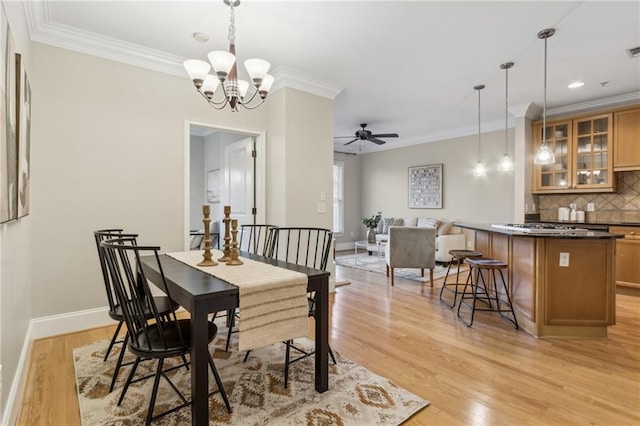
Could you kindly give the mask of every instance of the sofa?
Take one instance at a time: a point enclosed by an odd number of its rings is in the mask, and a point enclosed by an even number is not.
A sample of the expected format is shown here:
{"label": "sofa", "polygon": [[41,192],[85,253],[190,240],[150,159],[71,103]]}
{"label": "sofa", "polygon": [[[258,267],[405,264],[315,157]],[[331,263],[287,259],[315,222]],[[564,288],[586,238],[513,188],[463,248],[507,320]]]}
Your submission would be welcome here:
{"label": "sofa", "polygon": [[401,218],[383,217],[378,223],[378,227],[376,237],[377,242],[388,242],[389,236],[389,228],[392,226],[415,227],[428,227],[435,228],[435,261],[445,263],[451,262],[452,258],[448,251],[453,250],[462,250],[466,249],[466,239],[460,228],[453,226],[454,222],[446,219],[441,219],[417,217],[405,217]]}

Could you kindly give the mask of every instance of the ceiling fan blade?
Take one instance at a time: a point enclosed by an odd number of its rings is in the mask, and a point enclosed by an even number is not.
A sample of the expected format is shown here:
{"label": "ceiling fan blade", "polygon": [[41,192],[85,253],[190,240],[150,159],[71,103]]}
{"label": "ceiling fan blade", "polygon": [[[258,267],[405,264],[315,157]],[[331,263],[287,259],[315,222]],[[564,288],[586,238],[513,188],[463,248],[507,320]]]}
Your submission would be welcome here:
{"label": "ceiling fan blade", "polygon": [[359,140],[359,138],[356,138],[352,140],[344,144],[344,145],[348,145],[354,142]]}
{"label": "ceiling fan blade", "polygon": [[374,137],[371,137],[367,139],[368,141],[373,142],[379,145],[385,144],[385,141],[383,141]]}
{"label": "ceiling fan blade", "polygon": [[352,136],[341,136],[333,137],[334,139],[347,138],[353,138],[353,134]]}
{"label": "ceiling fan blade", "polygon": [[396,133],[391,133],[387,134],[373,134],[369,136],[372,137],[377,138],[377,137],[381,138],[398,137],[398,134]]}

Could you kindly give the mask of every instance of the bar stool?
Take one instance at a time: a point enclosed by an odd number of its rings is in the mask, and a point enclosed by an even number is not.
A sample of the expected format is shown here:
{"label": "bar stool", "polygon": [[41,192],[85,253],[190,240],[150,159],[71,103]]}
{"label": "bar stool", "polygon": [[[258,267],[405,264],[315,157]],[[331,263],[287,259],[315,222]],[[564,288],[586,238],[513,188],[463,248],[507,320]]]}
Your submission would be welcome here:
{"label": "bar stool", "polygon": [[[489,311],[498,312],[502,318],[509,320],[517,330],[519,328],[507,286],[505,281],[502,270],[508,268],[508,264],[499,260],[484,258],[467,258],[466,261],[471,267],[470,276],[475,268],[475,283],[471,280],[467,280],[458,306],[457,317],[469,328],[473,323],[475,311]],[[482,270],[490,271],[494,287],[493,292],[493,299],[487,287]],[[463,304],[471,309],[471,317],[468,323],[461,315],[461,308]],[[500,298],[497,291],[498,285],[498,281],[496,271],[498,271],[506,300]],[[477,301],[485,303],[488,307],[480,308],[476,306]],[[467,293],[467,286],[471,286],[472,293]],[[465,301],[469,299],[473,301],[470,303]],[[511,317],[503,313],[511,313]],[[495,303],[495,306],[492,305],[492,299]]]}
{"label": "bar stool", "polygon": [[[463,284],[459,281],[460,265],[468,258],[479,258],[483,256],[481,252],[470,250],[450,250],[449,253],[452,257],[452,259],[449,263],[439,296],[442,303],[447,303],[443,296],[444,289],[454,294],[452,305],[448,305],[451,309],[455,306],[459,292],[458,287]],[[457,266],[457,274],[455,282],[447,283],[447,281],[452,265],[455,262]],[[470,268],[465,284],[471,280],[471,270]],[[448,287],[454,287],[452,289]]]}

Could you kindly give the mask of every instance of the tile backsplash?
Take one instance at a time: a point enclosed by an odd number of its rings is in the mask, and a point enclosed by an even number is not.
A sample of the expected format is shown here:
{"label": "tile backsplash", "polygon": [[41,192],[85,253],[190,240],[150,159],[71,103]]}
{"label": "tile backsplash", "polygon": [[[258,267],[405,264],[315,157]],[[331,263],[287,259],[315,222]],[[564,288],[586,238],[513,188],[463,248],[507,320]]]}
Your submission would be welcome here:
{"label": "tile backsplash", "polygon": [[[538,205],[541,221],[557,220],[557,212],[559,207],[569,207],[569,203],[575,203],[578,210],[585,210],[587,222],[607,223],[616,222],[629,222],[640,223],[640,171],[617,172],[617,193],[591,193],[538,195]],[[587,203],[594,203],[595,212],[587,212]]]}

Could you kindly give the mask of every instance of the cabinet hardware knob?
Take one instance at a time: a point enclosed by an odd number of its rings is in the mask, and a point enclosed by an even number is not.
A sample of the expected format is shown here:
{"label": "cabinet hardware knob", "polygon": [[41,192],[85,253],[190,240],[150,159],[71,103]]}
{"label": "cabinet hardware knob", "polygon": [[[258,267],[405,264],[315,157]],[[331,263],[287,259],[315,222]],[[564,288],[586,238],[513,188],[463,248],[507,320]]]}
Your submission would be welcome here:
{"label": "cabinet hardware knob", "polygon": [[635,235],[635,232],[633,231],[631,231],[629,235]]}

